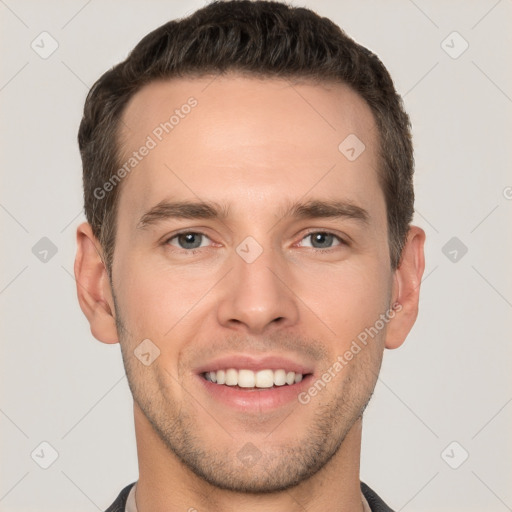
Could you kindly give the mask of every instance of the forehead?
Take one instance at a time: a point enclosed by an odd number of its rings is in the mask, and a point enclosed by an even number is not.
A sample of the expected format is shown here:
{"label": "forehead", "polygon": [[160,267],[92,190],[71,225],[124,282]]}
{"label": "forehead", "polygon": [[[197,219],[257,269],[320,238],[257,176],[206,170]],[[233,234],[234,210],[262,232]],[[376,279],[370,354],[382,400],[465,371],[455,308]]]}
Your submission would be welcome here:
{"label": "forehead", "polygon": [[[120,203],[139,213],[166,197],[172,196],[230,202],[245,201],[246,206],[265,199],[267,207],[284,192],[298,197],[313,189],[323,195],[332,195],[332,190],[363,196],[377,185],[377,132],[371,109],[361,97],[344,84],[294,83],[284,79],[250,78],[230,74],[223,76],[185,78],[152,82],[134,95],[124,111],[121,135],[123,158],[121,165],[131,162],[124,180]],[[354,154],[364,148],[363,152],[354,160]],[[144,146],[151,149],[137,155]]]}

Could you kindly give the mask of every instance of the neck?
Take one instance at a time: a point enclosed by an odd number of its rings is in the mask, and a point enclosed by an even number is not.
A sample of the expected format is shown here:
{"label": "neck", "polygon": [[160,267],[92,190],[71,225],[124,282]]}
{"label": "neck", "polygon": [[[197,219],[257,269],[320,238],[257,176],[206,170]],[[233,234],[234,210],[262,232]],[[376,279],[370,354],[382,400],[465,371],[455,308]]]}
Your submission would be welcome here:
{"label": "neck", "polygon": [[207,512],[222,510],[226,512],[279,511],[296,512],[338,512],[342,510],[363,511],[359,478],[362,419],[358,419],[347,434],[339,449],[324,467],[311,477],[298,485],[285,491],[268,494],[251,494],[234,492],[213,486],[196,475],[176,457],[174,453],[170,452],[136,404],[134,404],[135,426],[139,467],[139,478],[136,487],[137,512],[174,512],[185,510]]}

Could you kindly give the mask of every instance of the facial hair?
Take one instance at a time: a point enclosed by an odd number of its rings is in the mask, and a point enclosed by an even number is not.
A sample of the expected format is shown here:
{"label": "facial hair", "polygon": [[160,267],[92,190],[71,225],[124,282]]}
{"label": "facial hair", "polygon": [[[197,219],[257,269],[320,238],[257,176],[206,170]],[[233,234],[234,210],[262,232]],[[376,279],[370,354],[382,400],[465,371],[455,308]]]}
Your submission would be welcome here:
{"label": "facial hair", "polygon": [[[182,386],[187,394],[184,383],[162,366],[158,358],[150,367],[146,367],[132,354],[139,341],[133,336],[124,321],[114,294],[115,316],[123,360],[129,385],[134,400],[170,453],[199,478],[218,488],[238,493],[267,494],[288,490],[309,479],[328,464],[341,447],[347,434],[362,415],[373,393],[382,360],[382,351],[374,347],[366,347],[341,371],[349,374],[343,379],[333,379],[321,400],[313,400],[307,406],[296,402],[296,408],[315,407],[314,418],[300,437],[291,442],[275,445],[270,442],[264,446],[256,446],[243,437],[233,438],[226,430],[226,438],[215,444],[204,439],[196,432],[201,432],[196,415],[194,397],[187,397],[187,404],[176,400],[175,386]],[[318,359],[322,358],[326,368],[331,365],[322,343],[317,340],[306,340],[296,336],[292,337],[277,333],[264,342],[269,350],[279,348],[283,349],[300,346]],[[241,336],[234,336],[229,338],[229,347],[248,347],[247,341]],[[241,464],[240,453],[244,450],[253,455],[251,464]],[[288,426],[285,419],[281,427],[293,428],[293,421]]]}

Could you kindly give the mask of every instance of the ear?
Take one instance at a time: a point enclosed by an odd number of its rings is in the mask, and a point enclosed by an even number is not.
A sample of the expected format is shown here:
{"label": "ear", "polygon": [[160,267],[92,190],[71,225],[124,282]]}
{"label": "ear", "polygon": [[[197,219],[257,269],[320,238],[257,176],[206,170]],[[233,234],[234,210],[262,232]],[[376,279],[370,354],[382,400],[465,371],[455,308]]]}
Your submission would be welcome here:
{"label": "ear", "polygon": [[89,323],[92,335],[101,342],[108,343],[118,343],[118,338],[114,314],[115,310],[107,271],[102,259],[102,248],[93,233],[90,224],[86,222],[77,227],[77,251],[75,260],[74,269],[79,304]]}
{"label": "ear", "polygon": [[392,296],[394,305],[395,303],[394,314],[387,327],[385,345],[389,349],[398,348],[405,340],[416,320],[418,312],[420,286],[425,264],[424,255],[424,244],[426,236],[424,230],[416,226],[411,226],[409,230],[399,266],[395,271]]}

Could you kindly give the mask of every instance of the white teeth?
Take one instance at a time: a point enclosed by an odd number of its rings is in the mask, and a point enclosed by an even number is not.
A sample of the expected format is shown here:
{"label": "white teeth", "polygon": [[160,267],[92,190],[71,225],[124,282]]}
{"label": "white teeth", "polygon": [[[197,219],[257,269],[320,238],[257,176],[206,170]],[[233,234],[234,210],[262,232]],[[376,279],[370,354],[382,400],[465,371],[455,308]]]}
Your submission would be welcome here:
{"label": "white teeth", "polygon": [[259,388],[269,388],[273,387],[274,383],[274,372],[271,370],[261,370],[256,373],[255,378],[255,386]]}
{"label": "white teeth", "polygon": [[225,384],[230,386],[234,386],[238,384],[238,371],[234,369],[227,369],[226,372]]}
{"label": "white teeth", "polygon": [[253,371],[244,369],[242,369],[238,371],[238,386],[241,387],[247,388],[251,388],[255,386],[255,375]]}
{"label": "white teeth", "polygon": [[222,385],[237,386],[244,388],[270,388],[274,386],[282,386],[286,384],[290,385],[301,382],[304,374],[292,372],[287,372],[283,369],[274,370],[270,369],[260,370],[256,372],[246,369],[236,369],[230,368],[225,370],[211,371],[203,374],[208,381]]}
{"label": "white teeth", "polygon": [[283,369],[279,369],[274,372],[274,384],[277,386],[281,386],[286,384],[286,373]]}
{"label": "white teeth", "polygon": [[217,381],[216,379],[217,384],[225,384],[226,379],[226,375],[224,370],[220,370],[216,372],[210,372],[212,373],[216,373]]}

